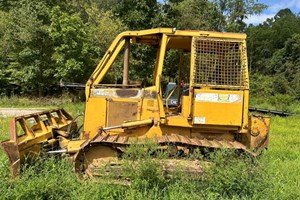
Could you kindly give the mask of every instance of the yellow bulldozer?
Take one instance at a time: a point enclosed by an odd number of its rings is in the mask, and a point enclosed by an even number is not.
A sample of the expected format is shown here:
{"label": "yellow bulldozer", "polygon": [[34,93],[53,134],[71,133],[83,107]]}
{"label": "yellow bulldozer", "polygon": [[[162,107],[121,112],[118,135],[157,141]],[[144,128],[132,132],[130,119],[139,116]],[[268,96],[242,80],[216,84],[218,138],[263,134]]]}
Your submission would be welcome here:
{"label": "yellow bulldozer", "polygon": [[[10,138],[0,144],[9,158],[11,172],[14,177],[20,173],[20,166],[28,159],[39,155],[44,152],[68,155],[73,160],[76,171],[93,175],[93,168],[105,158],[115,158],[134,142],[142,145],[148,139],[155,142],[159,148],[170,149],[175,153],[182,152],[186,154],[196,149],[212,149],[225,148],[249,153],[255,156],[268,146],[270,118],[254,115],[249,115],[248,107],[249,103],[249,80],[245,34],[202,31],[177,30],[173,28],[158,28],[146,30],[124,32],[117,36],[88,80],[85,86],[86,99],[83,130],[79,132],[76,123],[77,117],[74,118],[63,109],[58,109],[12,118],[10,126]],[[133,58],[132,52],[140,49],[149,49],[152,53],[144,56],[149,61],[153,61],[153,66],[148,67],[149,75],[142,80],[134,80],[136,74],[130,74],[131,61],[137,63]],[[172,83],[167,84],[170,70],[175,76]],[[118,73],[123,73],[122,81],[112,78]],[[170,63],[170,54],[178,57]]]}

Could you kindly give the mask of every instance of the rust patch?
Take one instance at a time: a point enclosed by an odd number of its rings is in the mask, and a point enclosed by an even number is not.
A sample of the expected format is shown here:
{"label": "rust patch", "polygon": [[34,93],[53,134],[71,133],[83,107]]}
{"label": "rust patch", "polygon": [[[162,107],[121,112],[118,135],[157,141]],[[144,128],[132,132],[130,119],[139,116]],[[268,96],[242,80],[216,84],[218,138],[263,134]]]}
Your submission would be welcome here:
{"label": "rust patch", "polygon": [[14,117],[12,120],[11,118],[10,125],[10,138],[11,140],[16,142],[17,141],[17,137],[16,122]]}
{"label": "rust patch", "polygon": [[122,102],[114,101],[110,101],[108,102],[107,119],[107,127],[119,125],[123,123],[125,121],[132,121],[137,120],[137,111],[138,103],[136,102]]}
{"label": "rust patch", "polygon": [[15,142],[8,140],[1,143],[1,145],[2,149],[4,150],[9,160],[10,168],[11,175],[14,177],[18,175],[19,175],[20,171],[20,157],[17,144]]}
{"label": "rust patch", "polygon": [[123,89],[119,89],[115,91],[117,92],[115,93],[119,96],[118,97],[126,98],[130,98],[135,97],[138,95],[139,91],[140,90],[133,90]]}
{"label": "rust patch", "polygon": [[256,150],[267,148],[268,144],[269,128],[270,123],[270,119],[269,117],[257,116],[251,116],[249,120],[250,127],[249,131],[250,135],[249,134],[248,138],[250,141],[250,148],[252,148]]}
{"label": "rust patch", "polygon": [[157,98],[157,94],[156,91],[153,91],[145,90],[144,95],[145,99],[146,98],[156,99]]}

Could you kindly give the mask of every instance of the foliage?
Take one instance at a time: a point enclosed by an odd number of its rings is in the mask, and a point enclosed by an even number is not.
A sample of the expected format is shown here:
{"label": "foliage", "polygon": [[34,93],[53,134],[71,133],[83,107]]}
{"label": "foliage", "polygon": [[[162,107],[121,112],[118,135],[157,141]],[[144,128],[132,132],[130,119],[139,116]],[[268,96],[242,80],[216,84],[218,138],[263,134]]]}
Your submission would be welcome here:
{"label": "foliage", "polygon": [[17,91],[32,92],[42,95],[43,88],[47,85],[51,84],[51,78],[53,75],[53,69],[50,67],[52,50],[51,51],[52,42],[47,31],[47,26],[44,25],[49,21],[48,15],[49,7],[45,2],[41,1],[34,2],[25,0],[22,0],[9,10],[7,28],[4,33],[4,37],[7,41],[7,57],[8,61],[3,68],[9,76],[9,85],[15,85]]}
{"label": "foliage", "polygon": [[[283,9],[276,14],[274,18],[268,19],[262,24],[255,26],[251,26],[246,29],[249,36],[248,43],[249,64],[252,74],[252,91],[254,95],[259,93],[263,96],[272,96],[271,100],[274,104],[276,98],[278,98],[277,102],[282,101],[282,105],[290,103],[294,100],[299,100],[299,91],[300,83],[299,85],[300,69],[299,65],[300,27],[300,20],[299,16],[294,14],[288,9]],[[257,79],[258,74],[264,74],[264,76],[260,75],[261,79]],[[260,93],[263,89],[265,93]]]}
{"label": "foliage", "polygon": [[170,3],[171,9],[170,7],[170,11],[175,12],[177,16],[173,16],[176,20],[176,24],[171,24],[175,27],[179,29],[203,30],[219,30],[218,24],[219,25],[220,24],[219,20],[222,20],[223,15],[218,12],[215,8],[215,5],[211,2],[209,2],[205,0],[184,0],[186,1],[182,1],[174,3]]}
{"label": "foliage", "polygon": [[49,33],[52,40],[55,41],[54,46],[54,52],[52,55],[52,59],[57,66],[56,70],[55,75],[58,79],[63,79],[67,81],[73,80],[79,83],[82,78],[87,76],[84,72],[86,71],[84,66],[88,64],[88,57],[84,54],[89,51],[86,46],[85,37],[86,39],[85,27],[83,22],[80,17],[78,13],[71,14],[61,11],[60,7],[57,6],[52,9],[50,16],[51,23],[49,27]]}
{"label": "foliage", "polygon": [[272,67],[269,64],[272,57],[275,52],[281,49],[285,46],[285,42],[290,38],[291,38],[293,34],[300,33],[300,21],[299,17],[294,14],[288,9],[280,10],[272,19],[267,19],[264,23],[257,26],[251,26],[247,28],[246,32],[249,36],[248,42],[250,58],[252,65],[252,70],[266,73],[270,73],[274,72]]}
{"label": "foliage", "polygon": [[155,0],[118,0],[116,5],[113,9],[116,16],[122,20],[122,22],[128,26],[128,28],[132,30],[147,29],[151,28],[155,26],[154,22],[156,21],[156,13],[159,13],[159,3]]}
{"label": "foliage", "polygon": [[[8,4],[3,4],[0,14],[3,18],[1,17],[0,25],[1,29],[0,34],[1,51],[0,68],[1,73],[0,78],[1,87],[0,92],[7,95],[20,94],[30,94],[42,96],[52,93],[59,93],[60,89],[58,87],[60,79],[72,82],[85,82],[93,70],[99,58],[105,51],[108,45],[115,36],[122,31],[124,27],[119,19],[112,19],[111,11],[100,9],[101,5],[94,3],[81,5],[80,2],[73,3],[69,1],[53,1],[39,0],[34,2],[27,0],[15,1]],[[107,36],[103,38],[104,33]]]}
{"label": "foliage", "polygon": [[266,7],[264,4],[257,3],[253,0],[215,0],[211,1],[201,0],[169,0],[163,5],[163,9],[166,13],[165,24],[182,29],[194,29],[209,30],[238,32],[245,31],[246,25],[244,21],[248,16],[261,13]]}
{"label": "foliage", "polygon": [[215,0],[213,1],[219,13],[221,13],[223,19],[219,21],[219,25],[220,29],[218,30],[226,30],[232,32],[239,32],[244,31],[246,27],[246,23],[243,21],[246,19],[251,15],[260,14],[267,6],[254,0]]}

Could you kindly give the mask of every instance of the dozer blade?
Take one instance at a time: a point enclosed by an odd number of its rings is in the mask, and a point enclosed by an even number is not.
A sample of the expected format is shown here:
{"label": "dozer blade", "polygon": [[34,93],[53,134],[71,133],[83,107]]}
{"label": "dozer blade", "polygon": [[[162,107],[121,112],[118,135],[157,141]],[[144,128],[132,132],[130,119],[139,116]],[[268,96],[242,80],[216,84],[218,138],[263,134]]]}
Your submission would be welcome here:
{"label": "dozer blade", "polygon": [[77,126],[73,121],[73,119],[65,110],[61,109],[55,109],[47,111],[40,112],[28,115],[20,116],[13,118],[10,123],[10,139],[1,142],[1,147],[5,152],[8,157],[10,166],[11,176],[17,176],[20,172],[20,168],[22,164],[26,161],[32,160],[38,156],[41,152],[55,149],[58,145],[58,140],[57,136],[62,133],[64,137],[68,136],[68,131],[69,131]]}

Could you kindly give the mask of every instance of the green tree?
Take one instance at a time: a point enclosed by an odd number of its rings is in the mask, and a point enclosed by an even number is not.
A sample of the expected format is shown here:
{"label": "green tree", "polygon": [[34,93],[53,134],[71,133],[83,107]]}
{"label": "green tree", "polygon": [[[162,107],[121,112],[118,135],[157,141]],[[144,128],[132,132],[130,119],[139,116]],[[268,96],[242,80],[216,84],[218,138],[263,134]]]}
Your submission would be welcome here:
{"label": "green tree", "polygon": [[[294,14],[288,9],[284,9],[275,14],[274,18],[268,19],[262,24],[255,26],[249,26],[246,31],[248,35],[248,45],[249,59],[252,71],[257,71],[269,74],[273,74],[275,72],[274,68],[270,64],[274,53],[280,49],[284,47],[285,43],[292,35],[296,33],[300,33],[300,18]],[[275,60],[277,56],[276,54],[274,60]],[[279,59],[277,62],[281,62]]]}
{"label": "green tree", "polygon": [[[85,82],[106,50],[113,38],[119,33],[127,27],[118,19],[114,18],[112,12],[107,8],[111,5],[111,1],[56,1],[38,0],[34,2],[27,0],[15,1],[0,2],[0,56],[0,74],[1,92],[14,90],[18,93],[23,93],[35,95],[44,95],[59,91],[58,86],[60,79],[73,82]],[[106,8],[101,7],[101,2],[106,4]]]}
{"label": "green tree", "polygon": [[173,2],[175,3],[170,2],[171,9],[174,14],[178,13],[177,14],[176,19],[176,23],[175,27],[179,29],[184,29],[205,30],[217,30],[220,28],[218,27],[219,21],[217,21],[223,17],[221,13],[217,11],[216,6],[214,3],[206,0],[183,0],[185,1],[177,2]]}
{"label": "green tree", "polygon": [[270,68],[274,71],[271,72],[278,74],[274,82],[274,91],[283,94],[288,94],[293,95],[300,100],[299,92],[300,84],[299,80],[300,74],[300,61],[299,57],[300,53],[300,32],[299,34],[295,34],[289,39],[285,43],[284,48],[281,49],[275,52],[271,60]]}
{"label": "green tree", "polygon": [[166,24],[168,24],[181,29],[196,29],[213,30],[224,31],[241,32],[245,30],[246,26],[245,19],[251,15],[260,14],[266,7],[264,4],[256,3],[256,0],[214,0],[210,1],[204,0],[169,0],[164,3],[163,7],[163,11],[165,18]]}
{"label": "green tree", "polygon": [[45,2],[41,0],[33,2],[28,0],[20,0],[9,12],[9,16],[6,33],[8,41],[8,45],[9,51],[7,55],[9,62],[7,69],[10,73],[11,80],[10,81],[10,85],[15,85],[23,91],[31,93],[37,93],[42,96],[46,91],[50,83],[51,86],[54,69],[50,67],[51,65],[52,46],[53,44],[51,39],[49,36],[47,23],[49,20],[48,16],[49,8]]}
{"label": "green tree", "polygon": [[249,61],[252,72],[259,73],[272,77],[272,85],[267,87],[271,88],[271,94],[274,96],[272,101],[280,104],[286,99],[292,100],[295,99],[300,99],[299,93],[300,83],[299,85],[300,69],[300,62],[299,58],[300,52],[300,18],[288,9],[282,9],[273,18],[267,19],[264,23],[257,26],[250,25],[247,30],[248,38],[248,45]]}
{"label": "green tree", "polygon": [[274,17],[274,21],[271,25],[271,29],[273,32],[273,37],[272,44],[275,49],[278,49],[283,48],[287,39],[291,38],[294,33],[300,33],[300,17],[295,14],[288,8],[279,11]]}
{"label": "green tree", "polygon": [[89,17],[86,28],[88,42],[89,42],[93,51],[91,57],[95,60],[95,64],[102,57],[116,36],[122,32],[128,29],[126,25],[122,23],[120,19],[114,17],[111,10],[105,10],[98,7],[95,3],[86,8],[86,12]]}
{"label": "green tree", "polygon": [[251,15],[256,15],[261,13],[267,6],[261,3],[258,3],[257,0],[214,0],[212,1],[218,11],[218,12],[222,14],[222,19],[218,20],[219,24],[219,30],[224,30],[232,32],[240,32],[244,31],[247,25],[244,21],[246,19]]}
{"label": "green tree", "polygon": [[[89,50],[86,55],[90,60],[89,65],[87,68],[87,77],[83,80],[86,81],[88,77],[92,72],[97,65],[99,61],[103,56],[116,36],[122,32],[128,29],[127,26],[122,23],[120,19],[115,18],[111,10],[100,7],[96,4],[92,4],[84,6],[85,12],[88,17],[85,25],[86,25],[85,29],[86,33],[86,47],[87,45]],[[109,82],[113,82],[111,79],[121,79],[122,73],[121,68],[120,70],[121,65],[115,65],[113,76],[108,75],[107,78]]]}
{"label": "green tree", "polygon": [[87,73],[86,67],[88,66],[89,58],[85,55],[89,50],[87,49],[88,47],[85,41],[86,36],[85,25],[78,14],[71,14],[61,11],[60,7],[56,6],[51,11],[51,23],[49,29],[49,33],[51,38],[54,42],[54,48],[55,52],[51,56],[52,60],[55,61],[55,72],[54,76],[59,79],[63,79],[67,81],[71,81],[80,82],[87,76],[86,71]]}
{"label": "green tree", "polygon": [[9,83],[9,71],[7,70],[8,62],[7,54],[8,52],[8,46],[7,31],[6,33],[7,27],[7,20],[9,16],[9,13],[2,11],[0,11],[0,86],[1,84],[0,90],[0,94],[3,93],[5,94],[8,89]]}
{"label": "green tree", "polygon": [[294,14],[288,9],[284,9],[275,14],[274,18],[268,19],[262,24],[255,26],[252,25],[247,28],[246,32],[248,35],[248,45],[249,61],[252,71],[261,72],[268,74],[273,74],[277,71],[273,68],[276,66],[270,64],[277,59],[278,63],[276,67],[277,69],[279,63],[282,62],[277,55],[279,50],[283,48],[287,40],[292,37],[292,35],[296,33],[300,33],[300,18]]}
{"label": "green tree", "polygon": [[159,3],[155,0],[118,0],[117,4],[114,8],[114,13],[116,17],[120,18],[125,25],[127,25],[130,30],[148,29],[151,28],[156,27],[155,21],[156,22],[157,22],[156,17],[157,13],[159,16],[160,8]]}

